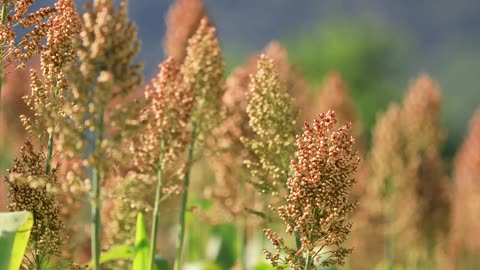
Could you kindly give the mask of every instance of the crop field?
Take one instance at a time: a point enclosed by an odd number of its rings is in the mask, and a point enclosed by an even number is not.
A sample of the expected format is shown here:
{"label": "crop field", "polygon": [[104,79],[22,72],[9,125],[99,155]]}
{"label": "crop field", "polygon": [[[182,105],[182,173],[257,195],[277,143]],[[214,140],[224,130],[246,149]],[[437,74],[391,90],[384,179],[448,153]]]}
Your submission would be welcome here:
{"label": "crop field", "polygon": [[[139,52],[142,48],[137,27],[127,11],[136,1],[94,0],[83,8],[77,6],[74,0],[58,0],[50,6],[37,8],[33,0],[2,0],[0,27],[1,54],[0,87],[0,270],[40,269],[223,270],[323,269],[376,270],[480,270],[480,109],[471,116],[470,125],[458,147],[445,151],[448,134],[442,120],[442,91],[438,82],[425,72],[407,82],[401,98],[391,100],[383,107],[352,90],[341,71],[329,70],[319,79],[312,79],[313,70],[292,61],[291,52],[284,43],[274,40],[238,63],[228,63],[218,35],[216,23],[201,0],[174,0],[165,18],[166,30],[162,45],[165,57],[151,77],[146,76]],[[306,47],[293,54],[307,62]]]}

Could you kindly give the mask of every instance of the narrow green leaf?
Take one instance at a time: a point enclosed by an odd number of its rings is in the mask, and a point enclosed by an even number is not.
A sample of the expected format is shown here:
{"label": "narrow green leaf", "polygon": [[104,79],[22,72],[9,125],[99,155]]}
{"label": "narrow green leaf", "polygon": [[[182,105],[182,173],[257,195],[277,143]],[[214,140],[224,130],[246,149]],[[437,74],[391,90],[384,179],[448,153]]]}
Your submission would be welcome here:
{"label": "narrow green leaf", "polygon": [[15,270],[19,269],[24,256],[33,223],[33,215],[29,212],[24,211],[20,212],[16,212],[0,213],[0,236],[0,269],[4,269]]}
{"label": "narrow green leaf", "polygon": [[109,250],[100,254],[100,264],[116,260],[131,260],[134,256],[134,249],[130,246],[124,245],[120,245],[122,246],[115,246],[113,247]]}
{"label": "narrow green leaf", "polygon": [[[150,249],[144,220],[143,213],[139,212],[137,216],[136,230],[134,256],[133,266],[133,270],[142,270],[149,269],[149,249]],[[154,266],[155,270],[157,268]]]}
{"label": "narrow green leaf", "polygon": [[157,269],[158,270],[171,270],[170,264],[168,262],[164,257],[156,255],[158,256],[155,257],[155,261]]}
{"label": "narrow green leaf", "polygon": [[21,225],[16,234],[14,243],[13,248],[13,252],[10,263],[9,270],[15,270],[19,269],[24,256],[25,250],[26,250],[30,235],[34,222],[34,218],[31,212],[24,212],[27,217],[23,224]]}
{"label": "narrow green leaf", "polygon": [[253,270],[275,270],[276,268],[269,264],[265,262],[261,262],[253,268],[255,269]]}
{"label": "narrow green leaf", "polygon": [[[101,264],[112,261],[119,260],[131,260],[133,259],[135,254],[134,249],[133,247],[125,245],[121,245],[119,246],[115,246],[113,247],[109,250],[100,254],[100,264]],[[92,264],[92,261],[91,260],[88,264],[90,268]]]}
{"label": "narrow green leaf", "polygon": [[238,254],[236,250],[237,246],[236,245],[237,237],[236,228],[231,224],[221,224],[213,227],[213,234],[220,238],[221,242],[220,247],[215,259],[215,263],[219,265],[221,269],[231,269],[237,260],[236,255]]}

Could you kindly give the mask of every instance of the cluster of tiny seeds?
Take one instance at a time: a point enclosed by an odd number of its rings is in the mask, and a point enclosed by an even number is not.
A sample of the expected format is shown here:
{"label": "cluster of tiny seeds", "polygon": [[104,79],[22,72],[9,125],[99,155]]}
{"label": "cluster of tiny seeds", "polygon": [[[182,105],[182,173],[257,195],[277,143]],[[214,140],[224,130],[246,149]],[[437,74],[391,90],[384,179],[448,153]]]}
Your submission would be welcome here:
{"label": "cluster of tiny seeds", "polygon": [[[444,237],[447,229],[449,217],[449,209],[448,182],[442,162],[439,148],[443,137],[440,125],[440,90],[428,76],[424,75],[413,83],[405,97],[403,106],[391,105],[386,113],[379,118],[373,133],[373,143],[369,156],[370,179],[364,201],[370,205],[372,215],[387,221],[383,229],[384,237],[396,237],[401,233],[402,237],[396,241],[394,249],[395,257],[401,259],[406,256],[404,250],[408,247],[416,250],[419,256],[428,256],[429,245]],[[416,243],[429,243],[425,247]],[[422,237],[422,241],[417,240]]]}
{"label": "cluster of tiny seeds", "polygon": [[335,130],[336,119],[333,111],[329,111],[315,119],[312,128],[306,121],[304,134],[297,136],[298,152],[292,162],[295,174],[287,182],[289,192],[286,205],[281,206],[278,210],[281,218],[287,226],[286,232],[290,234],[298,233],[301,241],[301,247],[298,251],[284,247],[284,240],[280,241],[279,236],[268,230],[264,231],[277,250],[275,254],[266,252],[273,263],[279,263],[280,256],[278,250],[283,251],[287,254],[282,260],[294,269],[303,269],[305,265],[299,264],[308,258],[312,268],[318,261],[323,266],[343,264],[345,256],[350,253],[351,249],[342,247],[351,229],[351,224],[347,222],[347,217],[355,208],[357,204],[347,202],[354,181],[353,176],[360,162],[360,158],[353,146],[355,139],[350,134],[351,124],[349,123]]}
{"label": "cluster of tiny seeds", "polygon": [[315,117],[317,111],[323,111],[334,110],[339,123],[343,123],[349,121],[356,124],[352,131],[354,136],[357,138],[357,145],[358,143],[358,139],[362,136],[363,132],[362,127],[359,122],[359,114],[350,95],[346,84],[338,73],[334,72],[326,75],[322,85],[317,97],[315,98],[311,107],[313,109],[307,114],[311,117]]}
{"label": "cluster of tiny seeds", "polygon": [[195,92],[193,88],[182,86],[182,79],[179,66],[175,64],[174,60],[170,58],[160,65],[160,72],[157,77],[152,80],[151,85],[147,86],[145,91],[148,105],[142,112],[140,116],[140,121],[145,123],[143,130],[133,141],[130,148],[134,156],[134,162],[142,171],[155,174],[160,169],[165,170],[176,161],[178,154],[183,152],[190,138],[188,130],[188,126],[195,103]]}
{"label": "cluster of tiny seeds", "polygon": [[105,207],[107,217],[104,219],[109,229],[105,231],[107,243],[108,247],[120,244],[134,244],[134,239],[135,235],[131,233],[135,230],[136,215],[140,212],[149,212],[153,209],[147,202],[151,202],[154,198],[154,193],[155,177],[144,174],[129,173],[127,176],[112,182],[116,185],[111,187],[112,191],[109,198],[109,202]]}
{"label": "cluster of tiny seeds", "polygon": [[30,249],[33,256],[45,264],[50,256],[57,256],[61,255],[62,246],[63,240],[61,232],[64,227],[63,223],[60,217],[60,208],[53,194],[49,192],[49,187],[55,186],[57,181],[56,170],[52,170],[49,174],[45,173],[45,168],[46,160],[44,156],[34,151],[33,146],[28,140],[21,150],[21,156],[15,160],[15,164],[13,168],[8,171],[8,175],[5,180],[9,188],[8,198],[9,200],[8,211],[29,211],[33,213],[34,219],[34,225],[31,232],[30,243]]}
{"label": "cluster of tiny seeds", "polygon": [[141,173],[130,172],[125,178],[120,178],[114,181],[115,185],[112,189],[116,192],[111,201],[112,207],[109,216],[109,225],[112,229],[106,234],[110,245],[117,244],[133,244],[133,238],[132,231],[135,225],[135,217],[138,211],[150,211],[153,206],[151,206],[155,196],[155,186],[157,182],[157,174],[161,169],[163,176],[162,199],[166,198],[171,194],[180,192],[177,183],[179,179],[173,172],[173,167],[178,160],[178,155],[183,153],[190,138],[188,126],[194,104],[195,93],[192,88],[182,87],[182,79],[179,67],[171,57],[159,66],[160,71],[156,77],[152,79],[151,84],[147,86],[145,90],[147,105],[140,113],[139,118],[143,129],[130,142],[129,148],[132,153],[134,163]]}
{"label": "cluster of tiny seeds", "polygon": [[[115,8],[114,0],[96,0],[80,20],[81,30],[75,43],[79,60],[68,68],[69,90],[66,95],[69,102],[64,102],[64,113],[70,117],[62,122],[62,128],[57,141],[57,145],[63,156],[70,159],[76,157],[83,156],[88,148],[93,146],[95,140],[91,132],[99,132],[100,126],[105,136],[86,159],[82,166],[92,166],[99,163],[107,173],[107,167],[114,165],[107,162],[98,162],[99,160],[108,161],[102,158],[107,153],[119,160],[126,160],[124,149],[114,146],[125,138],[127,132],[131,136],[139,122],[133,119],[138,113],[138,104],[121,99],[115,105],[112,100],[123,98],[133,94],[141,85],[143,78],[141,74],[142,65],[138,63],[132,63],[139,50],[139,42],[137,38],[135,25],[128,19],[127,8],[127,1],[121,1],[119,8]],[[108,174],[103,176],[108,179]],[[119,134],[112,131],[117,130]]]}
{"label": "cluster of tiny seeds", "polygon": [[459,254],[463,252],[470,254],[480,254],[480,244],[474,236],[480,235],[479,216],[477,215],[479,207],[478,202],[478,197],[480,193],[480,187],[477,182],[480,178],[480,111],[478,109],[470,123],[470,130],[464,142],[455,158],[454,175],[455,180],[452,204],[452,221],[451,250],[453,258],[460,258]]}
{"label": "cluster of tiny seeds", "polygon": [[[3,0],[2,5],[7,11],[5,20],[0,26],[0,36],[3,42],[6,46],[1,55],[2,60],[6,60],[9,62],[19,61],[19,67],[23,67],[23,62],[29,59],[34,55],[43,52],[41,51],[46,47],[42,44],[46,37],[50,27],[49,22],[49,18],[55,14],[57,8],[51,7],[45,7],[31,13],[27,13],[28,9],[34,4],[35,0],[17,0],[11,1]],[[25,29],[32,28],[22,38],[18,39],[16,34],[18,25]]]}
{"label": "cluster of tiny seeds", "polygon": [[76,59],[76,54],[73,42],[80,30],[79,16],[76,10],[76,6],[74,0],[57,0],[59,1],[55,4],[56,16],[51,17],[48,22],[49,26],[46,38],[46,43],[41,55],[41,68],[43,72],[43,76],[45,80],[46,86],[54,88],[58,91],[66,91],[67,85],[66,79],[63,70],[64,67]]}
{"label": "cluster of tiny seeds", "polygon": [[265,194],[269,194],[274,197],[285,190],[286,185],[285,180],[290,176],[290,166],[289,162],[295,151],[295,142],[297,111],[294,105],[294,101],[287,93],[285,87],[274,70],[273,62],[264,55],[261,55],[259,60],[256,74],[252,75],[249,86],[250,92],[248,96],[248,105],[246,110],[249,118],[249,125],[253,131],[254,135],[252,138],[241,138],[247,147],[255,157],[244,161],[251,174],[256,179],[253,183],[259,191]]}
{"label": "cluster of tiny seeds", "polygon": [[[310,87],[300,71],[294,65],[289,62],[289,57],[287,49],[278,41],[272,41],[264,48],[263,53],[273,61],[274,69],[277,73],[281,81],[284,82],[286,90],[293,98],[297,107],[302,109],[299,113],[303,119],[309,119],[312,117],[306,118],[303,110],[308,105],[311,91]],[[301,128],[301,123],[296,123],[299,124],[296,128]]]}
{"label": "cluster of tiny seeds", "polygon": [[41,66],[43,82],[34,70],[30,70],[31,84],[32,92],[30,96],[25,96],[24,100],[28,106],[34,113],[34,118],[31,119],[23,115],[21,117],[22,122],[29,133],[41,138],[41,142],[46,142],[46,134],[52,134],[62,129],[59,125],[62,121],[59,119],[64,118],[63,108],[65,102],[63,94],[67,91],[68,85],[63,68],[71,63],[75,58],[75,52],[73,46],[72,41],[79,32],[79,23],[74,0],[59,0],[55,5],[56,14],[49,19],[47,23],[49,27],[46,38],[46,44],[41,53]]}
{"label": "cluster of tiny seeds", "polygon": [[[411,221],[412,237],[411,241],[417,242],[417,238],[423,239],[422,243],[431,243],[445,238],[448,229],[450,212],[449,181],[441,156],[441,148],[444,138],[444,133],[441,127],[441,93],[437,84],[427,75],[422,75],[412,84],[404,99],[402,115],[402,120],[407,160],[407,172],[412,173],[407,178],[415,194],[416,208],[414,216],[405,216],[402,211],[398,213],[399,217]],[[427,244],[426,247],[421,247],[424,256],[428,256],[426,251],[431,244]],[[408,207],[406,203],[413,201],[405,197],[402,208]],[[409,245],[408,241],[405,246]]]}
{"label": "cluster of tiny seeds", "polygon": [[[227,89],[222,99],[223,109],[226,113],[227,117],[217,129],[215,129],[210,144],[215,145],[215,149],[220,149],[217,153],[210,158],[213,171],[215,175],[215,184],[206,188],[204,192],[206,197],[214,202],[216,207],[212,211],[214,215],[219,216],[221,212],[228,221],[245,215],[244,208],[258,209],[259,200],[255,198],[256,196],[252,186],[246,183],[246,172],[243,162],[250,154],[239,138],[250,137],[252,132],[248,124],[248,117],[246,110],[248,103],[247,95],[249,78],[249,74],[254,73],[250,66],[246,65],[233,71],[226,81]],[[250,217],[249,222],[253,220]]]}
{"label": "cluster of tiny seeds", "polygon": [[182,76],[182,83],[183,87],[189,88],[196,92],[195,101],[195,105],[192,117],[192,122],[197,130],[195,135],[199,134],[208,135],[214,127],[218,126],[224,117],[221,114],[221,101],[225,91],[224,72],[225,68],[215,28],[209,25],[207,18],[203,18],[196,32],[189,40],[185,59],[180,71]]}
{"label": "cluster of tiny seeds", "polygon": [[171,6],[166,16],[166,30],[164,44],[165,55],[174,59],[178,63],[183,63],[186,55],[186,50],[188,43],[188,41],[196,31],[202,18],[206,16],[206,11],[202,0],[176,0]]}

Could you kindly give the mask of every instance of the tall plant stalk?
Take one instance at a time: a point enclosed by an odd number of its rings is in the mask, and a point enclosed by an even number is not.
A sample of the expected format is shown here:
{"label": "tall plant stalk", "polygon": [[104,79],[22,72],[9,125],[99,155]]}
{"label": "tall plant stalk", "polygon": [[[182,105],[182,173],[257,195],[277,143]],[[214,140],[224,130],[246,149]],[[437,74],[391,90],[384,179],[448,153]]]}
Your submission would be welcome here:
{"label": "tall plant stalk", "polygon": [[[0,52],[0,57],[1,55],[0,62],[0,113],[2,110],[2,106],[1,99],[2,95],[3,79],[4,76],[3,71],[3,65],[4,49],[5,40],[3,40],[1,41]],[[3,4],[1,10],[1,24],[4,25],[6,21],[7,13],[7,8],[5,4]]]}
{"label": "tall plant stalk", "polygon": [[175,261],[175,267],[174,265],[175,270],[181,270],[182,266],[183,248],[186,228],[185,221],[187,201],[188,201],[188,191],[190,183],[190,178],[191,166],[193,161],[193,157],[196,138],[196,126],[194,123],[192,130],[192,139],[189,145],[188,151],[187,166],[183,181],[183,193],[180,212],[179,221],[180,229],[178,237],[178,244]]}
{"label": "tall plant stalk", "polygon": [[310,260],[311,258],[309,254],[309,251],[307,251],[307,256],[305,264],[304,270],[310,270]]}
{"label": "tall plant stalk", "polygon": [[[92,185],[91,200],[91,242],[92,264],[92,270],[100,270],[100,239],[101,219],[100,215],[101,203],[100,195],[101,187],[100,163],[96,163],[93,169]],[[97,117],[96,136],[95,145],[95,149],[98,149],[103,139],[104,111],[105,110],[101,109]]]}
{"label": "tall plant stalk", "polygon": [[393,181],[390,176],[386,180],[386,186],[387,192],[386,197],[387,195],[387,200],[389,200],[392,202],[387,206],[386,207],[386,214],[388,230],[387,236],[385,240],[386,248],[385,253],[387,265],[387,269],[389,270],[393,270],[394,266],[394,244],[393,246],[394,241],[394,237],[392,233],[391,232],[391,228],[394,221],[394,214],[392,209],[391,206],[393,199]]}
{"label": "tall plant stalk", "polygon": [[163,139],[161,142],[161,147],[162,151],[159,158],[158,164],[157,179],[157,183],[155,197],[155,201],[153,215],[153,222],[151,232],[151,247],[149,257],[149,269],[152,270],[154,269],[155,259],[156,248],[157,236],[159,216],[159,207],[160,201],[162,197],[163,175],[163,168],[162,164],[164,156],[165,143]]}
{"label": "tall plant stalk", "polygon": [[248,229],[246,219],[246,217],[243,217],[241,229],[240,227],[239,231],[239,235],[238,239],[240,243],[239,252],[240,259],[241,265],[242,270],[247,270],[247,259],[246,255],[247,247],[247,233]]}
{"label": "tall plant stalk", "polygon": [[53,146],[54,142],[53,137],[53,133],[49,133],[47,149],[47,153],[46,166],[45,170],[46,174],[49,174],[51,170],[51,165],[53,154]]}

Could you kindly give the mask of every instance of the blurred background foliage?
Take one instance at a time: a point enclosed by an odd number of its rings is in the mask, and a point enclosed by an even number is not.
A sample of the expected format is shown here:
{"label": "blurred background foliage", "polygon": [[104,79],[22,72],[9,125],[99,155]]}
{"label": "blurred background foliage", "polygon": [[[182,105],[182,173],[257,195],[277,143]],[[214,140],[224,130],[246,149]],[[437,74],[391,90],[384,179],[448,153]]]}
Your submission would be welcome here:
{"label": "blurred background foliage", "polygon": [[[301,1],[273,0],[256,1],[250,0],[237,1],[205,0],[207,10],[218,29],[229,69],[243,63],[248,56],[261,50],[270,40],[278,40],[287,45],[291,59],[306,76],[313,85],[319,85],[327,71],[336,70],[343,76],[362,115],[367,131],[373,125],[377,111],[384,111],[389,101],[398,101],[412,79],[422,72],[430,74],[443,88],[443,120],[448,132],[448,138],[444,150],[445,157],[451,158],[464,136],[470,117],[473,113],[480,97],[477,81],[477,74],[480,67],[480,37],[478,33],[480,2],[475,0],[441,1],[349,0],[305,0]],[[143,41],[141,57],[145,62],[147,76],[153,74],[157,65],[163,58],[162,39],[166,26],[158,19],[166,14],[171,1],[137,0],[130,3],[132,17],[139,25],[139,35]]]}

